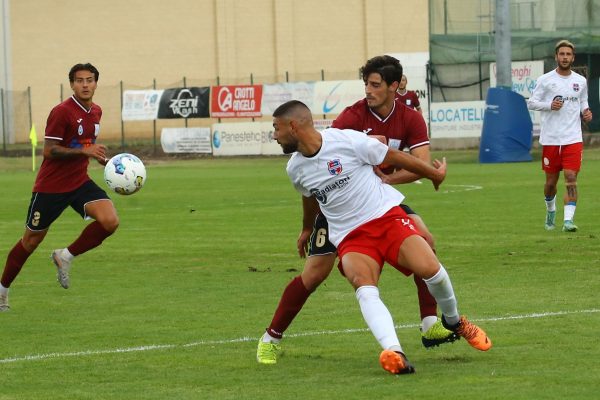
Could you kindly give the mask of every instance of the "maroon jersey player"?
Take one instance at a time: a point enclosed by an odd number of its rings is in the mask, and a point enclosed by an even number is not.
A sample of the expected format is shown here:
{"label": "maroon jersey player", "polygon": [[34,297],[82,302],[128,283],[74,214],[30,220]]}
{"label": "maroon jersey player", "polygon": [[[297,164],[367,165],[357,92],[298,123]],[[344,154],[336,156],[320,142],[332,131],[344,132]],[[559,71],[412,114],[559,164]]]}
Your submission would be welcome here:
{"label": "maroon jersey player", "polygon": [[67,207],[71,207],[84,218],[95,220],[84,228],[79,237],[66,248],[55,250],[51,253],[51,258],[57,269],[57,280],[64,289],[70,286],[69,274],[73,258],[99,245],[118,228],[119,220],[114,205],[105,192],[90,179],[87,172],[90,157],[96,160],[102,165],[106,165],[106,146],[96,143],[100,130],[101,108],[92,101],[97,85],[99,74],[96,68],[89,63],[73,65],[69,73],[70,86],[73,91],[72,96],[52,109],[47,121],[43,154],[44,158],[33,187],[32,197],[28,209],[25,231],[22,237],[9,252],[0,282],[0,311],[8,311],[8,290],[28,258],[44,239],[51,225]]}
{"label": "maroon jersey player", "polygon": [[407,83],[407,79],[405,75],[402,75],[402,78],[400,82],[399,87],[397,91],[397,98],[405,105],[422,113],[422,111],[418,97],[416,92],[406,89]]}

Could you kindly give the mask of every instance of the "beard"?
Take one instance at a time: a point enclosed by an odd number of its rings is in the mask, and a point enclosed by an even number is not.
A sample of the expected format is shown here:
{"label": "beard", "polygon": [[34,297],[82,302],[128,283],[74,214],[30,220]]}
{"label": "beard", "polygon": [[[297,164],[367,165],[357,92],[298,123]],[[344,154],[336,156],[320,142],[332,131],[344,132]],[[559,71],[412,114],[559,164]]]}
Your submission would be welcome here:
{"label": "beard", "polygon": [[291,154],[297,151],[298,146],[297,143],[293,143],[283,144],[279,143],[282,148],[284,154]]}
{"label": "beard", "polygon": [[571,61],[568,61],[563,63],[559,62],[558,64],[558,68],[563,71],[567,71],[571,69],[572,63]]}

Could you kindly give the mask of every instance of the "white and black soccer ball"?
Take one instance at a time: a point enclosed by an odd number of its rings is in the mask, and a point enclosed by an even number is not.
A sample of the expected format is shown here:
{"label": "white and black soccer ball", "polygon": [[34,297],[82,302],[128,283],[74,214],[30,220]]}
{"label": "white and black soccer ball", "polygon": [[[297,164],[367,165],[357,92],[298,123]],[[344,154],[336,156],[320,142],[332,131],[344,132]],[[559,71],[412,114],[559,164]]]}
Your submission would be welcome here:
{"label": "white and black soccer ball", "polygon": [[130,195],[140,190],[143,186],[146,180],[146,170],[144,164],[137,156],[127,153],[121,153],[111,158],[107,163],[104,170],[104,179],[109,188],[115,192],[122,195]]}

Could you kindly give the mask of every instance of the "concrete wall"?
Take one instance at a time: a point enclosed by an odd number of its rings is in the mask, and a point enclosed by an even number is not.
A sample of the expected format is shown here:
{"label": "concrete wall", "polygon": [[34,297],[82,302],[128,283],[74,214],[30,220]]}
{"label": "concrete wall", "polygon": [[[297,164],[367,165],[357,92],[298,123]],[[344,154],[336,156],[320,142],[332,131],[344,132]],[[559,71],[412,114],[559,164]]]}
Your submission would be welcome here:
{"label": "concrete wall", "polygon": [[[251,73],[255,83],[271,83],[285,80],[286,72],[291,81],[319,80],[324,69],[326,79],[357,79],[359,68],[367,58],[384,53],[415,52],[428,51],[428,17],[427,2],[422,0],[103,0],[91,3],[73,0],[10,0],[10,33],[12,89],[22,91],[31,86],[33,119],[40,134],[45,128],[46,118],[51,107],[60,101],[60,86],[64,87],[64,98],[71,94],[66,73],[77,62],[91,62],[101,71],[95,101],[103,107],[102,138],[119,138],[121,133],[119,84],[122,80],[125,89],[151,88],[155,79],[158,88],[182,86],[183,76],[188,86],[216,85],[217,76],[222,84],[249,83]],[[126,135],[136,137],[151,135],[152,123],[127,123]],[[182,121],[158,121],[157,126],[184,126]],[[190,126],[207,125],[213,120],[189,120]],[[18,141],[26,141],[28,132],[16,132]]]}

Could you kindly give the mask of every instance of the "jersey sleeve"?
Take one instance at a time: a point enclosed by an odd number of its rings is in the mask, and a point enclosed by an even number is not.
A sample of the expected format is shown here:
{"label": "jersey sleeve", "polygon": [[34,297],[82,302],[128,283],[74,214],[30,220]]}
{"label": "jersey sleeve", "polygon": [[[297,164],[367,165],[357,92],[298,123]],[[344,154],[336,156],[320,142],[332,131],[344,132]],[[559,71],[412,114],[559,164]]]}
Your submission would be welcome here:
{"label": "jersey sleeve", "polygon": [[588,90],[587,83],[584,79],[582,86],[581,94],[579,99],[580,103],[580,112],[582,112],[587,109],[589,108],[588,99]]}
{"label": "jersey sleeve", "polygon": [[59,107],[54,107],[51,111],[48,117],[45,132],[45,139],[58,140],[63,140],[66,131],[67,119],[64,111]]}
{"label": "jersey sleeve", "polygon": [[296,165],[296,161],[297,153],[295,153],[289,160],[286,167],[286,171],[291,182],[294,187],[299,193],[305,197],[310,197],[312,194],[305,187],[300,184],[300,178],[297,172],[298,169]]}
{"label": "jersey sleeve", "polygon": [[420,102],[418,97],[416,93],[416,92],[413,91],[413,104],[415,108],[419,108],[420,106]]}
{"label": "jersey sleeve", "polygon": [[380,165],[385,157],[389,149],[387,145],[383,144],[382,142],[363,133],[356,131],[350,137],[357,156],[363,163],[375,166]]}
{"label": "jersey sleeve", "polygon": [[406,146],[411,150],[417,147],[430,144],[429,138],[427,132],[427,126],[423,117],[420,113],[412,110],[408,110],[405,114],[407,119],[408,119],[406,129],[408,134],[407,137]]}
{"label": "jersey sleeve", "polygon": [[346,107],[338,116],[332,123],[332,128],[343,129],[356,129],[357,126],[359,126],[359,117],[350,107]]}
{"label": "jersey sleeve", "polygon": [[537,81],[536,85],[531,96],[527,102],[528,109],[536,111],[546,111],[551,110],[551,101],[549,102],[545,100],[546,96],[545,81],[541,76]]}

